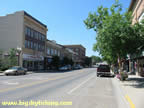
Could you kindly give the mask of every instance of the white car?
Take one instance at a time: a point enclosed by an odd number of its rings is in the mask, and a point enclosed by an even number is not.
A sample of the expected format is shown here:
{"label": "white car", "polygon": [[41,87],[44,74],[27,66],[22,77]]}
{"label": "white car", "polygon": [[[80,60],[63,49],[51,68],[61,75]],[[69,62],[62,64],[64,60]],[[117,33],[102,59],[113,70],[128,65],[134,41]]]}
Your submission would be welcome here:
{"label": "white car", "polygon": [[26,70],[25,68],[19,66],[15,66],[9,69],[4,72],[5,75],[18,75],[22,74],[25,75],[27,71]]}

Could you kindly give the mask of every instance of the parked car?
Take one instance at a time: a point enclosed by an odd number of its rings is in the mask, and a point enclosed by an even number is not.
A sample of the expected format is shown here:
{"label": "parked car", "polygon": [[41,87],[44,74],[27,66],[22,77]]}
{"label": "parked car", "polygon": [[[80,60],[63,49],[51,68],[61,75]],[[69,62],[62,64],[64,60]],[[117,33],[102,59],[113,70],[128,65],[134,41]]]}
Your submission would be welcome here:
{"label": "parked car", "polygon": [[4,72],[5,75],[18,75],[22,74],[25,75],[27,71],[25,68],[19,66],[15,66],[9,69]]}
{"label": "parked car", "polygon": [[97,76],[112,76],[111,72],[110,74],[110,69],[109,65],[105,64],[100,64],[97,69]]}
{"label": "parked car", "polygon": [[82,66],[78,64],[79,65],[74,66],[74,69],[82,69],[84,67]]}
{"label": "parked car", "polygon": [[72,69],[72,66],[70,65],[65,65],[69,68],[67,69],[70,70]]}
{"label": "parked car", "polygon": [[63,66],[58,69],[61,71],[65,71],[69,70],[68,66]]}

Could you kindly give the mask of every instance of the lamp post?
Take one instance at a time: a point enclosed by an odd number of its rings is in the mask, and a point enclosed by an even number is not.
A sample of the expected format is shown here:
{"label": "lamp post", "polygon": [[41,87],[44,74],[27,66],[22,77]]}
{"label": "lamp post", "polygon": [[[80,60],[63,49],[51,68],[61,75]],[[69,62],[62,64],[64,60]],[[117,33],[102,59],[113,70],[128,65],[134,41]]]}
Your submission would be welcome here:
{"label": "lamp post", "polygon": [[18,59],[18,66],[20,66],[20,61],[21,49],[22,51],[21,47],[17,47]]}

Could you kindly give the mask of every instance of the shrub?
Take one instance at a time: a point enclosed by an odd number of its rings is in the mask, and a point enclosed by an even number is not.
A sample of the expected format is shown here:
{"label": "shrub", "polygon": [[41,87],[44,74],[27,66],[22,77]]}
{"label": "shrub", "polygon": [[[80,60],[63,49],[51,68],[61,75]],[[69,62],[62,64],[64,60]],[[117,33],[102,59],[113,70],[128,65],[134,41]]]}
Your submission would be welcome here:
{"label": "shrub", "polygon": [[120,79],[121,81],[125,81],[126,79],[127,77],[128,79],[128,74],[125,72],[121,72],[120,75]]}

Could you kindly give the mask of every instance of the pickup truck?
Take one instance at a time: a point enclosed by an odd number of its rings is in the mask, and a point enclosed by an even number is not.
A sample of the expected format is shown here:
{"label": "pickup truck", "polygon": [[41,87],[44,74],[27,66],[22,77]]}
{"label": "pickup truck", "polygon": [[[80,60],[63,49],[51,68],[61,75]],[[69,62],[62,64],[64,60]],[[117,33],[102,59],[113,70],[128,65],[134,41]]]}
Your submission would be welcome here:
{"label": "pickup truck", "polygon": [[100,64],[97,68],[97,74],[98,78],[100,76],[113,76],[111,74],[109,65],[105,64]]}

